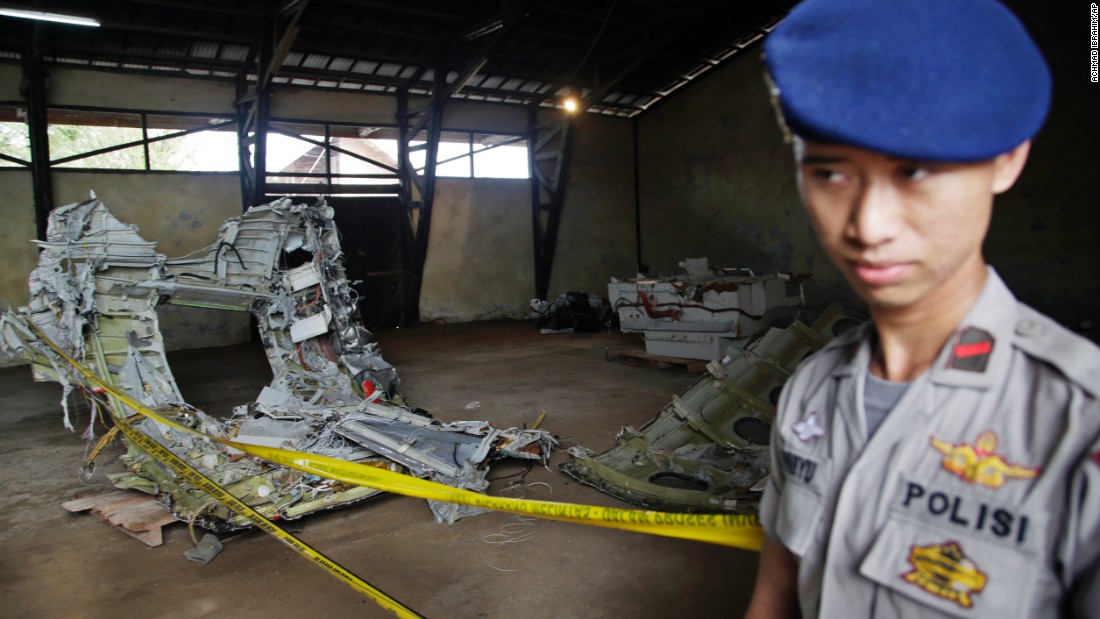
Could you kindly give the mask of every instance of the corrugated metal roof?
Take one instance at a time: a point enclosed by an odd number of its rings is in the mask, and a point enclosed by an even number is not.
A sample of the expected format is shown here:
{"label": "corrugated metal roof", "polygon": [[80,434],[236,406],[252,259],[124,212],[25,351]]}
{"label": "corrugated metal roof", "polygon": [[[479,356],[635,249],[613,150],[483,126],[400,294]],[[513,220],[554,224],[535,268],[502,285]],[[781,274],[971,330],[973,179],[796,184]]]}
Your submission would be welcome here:
{"label": "corrugated metal roof", "polygon": [[[258,0],[38,0],[40,10],[92,14],[103,22],[99,29],[49,25],[43,28],[43,56],[52,62],[81,64],[117,70],[223,78],[243,72],[253,75],[265,33],[275,32],[271,48],[286,50],[275,83],[345,90],[430,92],[436,70],[444,70],[452,96],[479,100],[549,105],[568,92],[583,92],[590,112],[632,116],[642,112],[709,71],[745,51],[767,34],[794,4],[794,0],[735,2],[728,0],[544,0],[530,3],[471,0],[332,0],[309,3],[290,28],[292,16],[277,13],[282,4]],[[32,26],[24,20],[0,18],[0,58],[19,59],[31,39]],[[457,80],[469,76],[459,90]]]}

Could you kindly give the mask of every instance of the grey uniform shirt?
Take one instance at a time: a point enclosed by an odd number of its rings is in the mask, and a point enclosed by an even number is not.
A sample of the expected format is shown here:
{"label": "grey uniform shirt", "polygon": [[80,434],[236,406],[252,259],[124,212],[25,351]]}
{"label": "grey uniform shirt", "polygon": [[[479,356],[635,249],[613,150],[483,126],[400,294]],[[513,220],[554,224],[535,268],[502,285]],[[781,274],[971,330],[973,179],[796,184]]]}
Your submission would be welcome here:
{"label": "grey uniform shirt", "polygon": [[866,617],[1100,617],[1100,349],[1017,301],[992,269],[983,292],[932,367],[911,384],[874,436],[868,437],[862,400],[870,357],[870,324],[840,337],[803,363],[785,386],[772,436],[772,470],[760,509],[765,531],[799,557],[798,597],[805,618]]}

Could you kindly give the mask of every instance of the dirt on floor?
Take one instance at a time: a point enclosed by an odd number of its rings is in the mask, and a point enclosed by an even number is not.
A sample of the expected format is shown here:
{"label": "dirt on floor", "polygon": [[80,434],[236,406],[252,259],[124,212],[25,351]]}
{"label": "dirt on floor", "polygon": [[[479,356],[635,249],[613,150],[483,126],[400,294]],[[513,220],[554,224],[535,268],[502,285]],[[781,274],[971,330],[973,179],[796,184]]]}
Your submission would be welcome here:
{"label": "dirt on floor", "polygon": [[[28,366],[0,369],[0,545],[0,616],[88,618],[303,617],[388,617],[392,615],[272,537],[255,531],[221,535],[225,550],[206,566],[186,560],[182,553],[193,547],[186,523],[166,525],[163,546],[151,548],[116,531],[86,513],[70,514],[60,505],[88,486],[109,488],[104,473],[121,470],[119,445],[110,447],[99,457],[97,473],[85,484],[77,475],[90,444],[79,437],[90,419],[86,406],[72,406],[76,433],[63,429],[59,384],[32,382]],[[755,576],[757,553],[696,542],[492,513],[466,518],[451,526],[436,523],[423,500],[386,495],[347,508],[308,516],[283,525],[307,543],[423,616],[437,618],[737,617],[743,613]],[[531,425],[545,409],[543,427],[560,436],[562,446],[549,469],[514,463],[494,467],[490,494],[622,507],[633,507],[574,481],[556,469],[569,445],[581,444],[598,452],[609,448],[622,425],[641,426],[696,378],[678,367],[664,369],[607,361],[607,352],[641,345],[637,337],[618,333],[540,335],[529,322],[493,321],[460,325],[430,325],[378,333],[384,356],[398,369],[408,401],[445,421],[485,419],[500,427]],[[188,402],[219,415],[253,398],[272,376],[258,344],[170,353],[170,363]]]}

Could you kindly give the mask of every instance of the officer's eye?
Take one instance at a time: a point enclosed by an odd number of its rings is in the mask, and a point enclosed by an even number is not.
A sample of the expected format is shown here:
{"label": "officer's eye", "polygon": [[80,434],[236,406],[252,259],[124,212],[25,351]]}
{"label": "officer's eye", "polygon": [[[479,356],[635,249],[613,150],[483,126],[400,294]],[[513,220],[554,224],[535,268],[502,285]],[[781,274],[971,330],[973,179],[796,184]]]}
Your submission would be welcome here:
{"label": "officer's eye", "polygon": [[813,179],[828,183],[840,183],[844,178],[843,174],[835,170],[827,168],[813,168],[811,171],[811,175]]}
{"label": "officer's eye", "polygon": [[919,181],[925,179],[932,173],[930,169],[926,167],[913,165],[915,166],[905,166],[900,171],[901,176],[907,180],[912,181]]}

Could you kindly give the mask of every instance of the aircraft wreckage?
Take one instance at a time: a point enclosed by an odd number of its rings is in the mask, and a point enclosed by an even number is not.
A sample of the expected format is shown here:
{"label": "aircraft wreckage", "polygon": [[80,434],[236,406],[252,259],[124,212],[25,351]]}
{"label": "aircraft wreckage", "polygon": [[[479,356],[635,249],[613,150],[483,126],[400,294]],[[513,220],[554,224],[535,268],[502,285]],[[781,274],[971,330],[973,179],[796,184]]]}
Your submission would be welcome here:
{"label": "aircraft wreckage", "polygon": [[[71,431],[67,398],[75,388],[88,398],[93,411],[108,409],[116,424],[130,423],[266,517],[292,519],[320,510],[356,502],[378,493],[376,489],[342,484],[254,458],[213,441],[180,432],[131,410],[116,397],[87,387],[78,371],[46,346],[43,337],[117,389],[163,416],[208,436],[323,455],[404,472],[463,489],[485,491],[489,463],[507,457],[540,461],[545,465],[556,440],[545,430],[498,429],[483,420],[443,423],[409,406],[400,392],[399,378],[359,319],[355,293],[346,278],[332,209],[322,200],[313,205],[293,204],[289,197],[256,207],[223,223],[215,244],[183,258],[168,259],[140,236],[136,227],[118,221],[94,195],[91,200],[59,207],[51,213],[38,265],[31,274],[29,304],[0,318],[0,343],[31,361],[35,379],[61,382],[66,425]],[[229,418],[219,419],[186,403],[168,366],[156,308],[166,303],[252,313],[274,377],[253,402],[237,407]],[[127,472],[110,476],[114,485],[154,494],[177,518],[218,532],[251,526],[251,522],[225,508],[124,437]],[[437,521],[449,523],[478,511],[468,507],[428,501]]]}
{"label": "aircraft wreckage", "polygon": [[769,467],[769,437],[781,388],[799,363],[839,334],[862,321],[838,306],[830,306],[811,326],[796,321],[787,328],[769,328],[763,336],[742,348],[730,346],[723,357],[707,363],[706,372],[639,430],[629,426],[621,428],[614,447],[598,455],[579,445],[568,449],[569,459],[560,469],[576,479],[620,499],[650,509],[666,511],[755,514]]}

